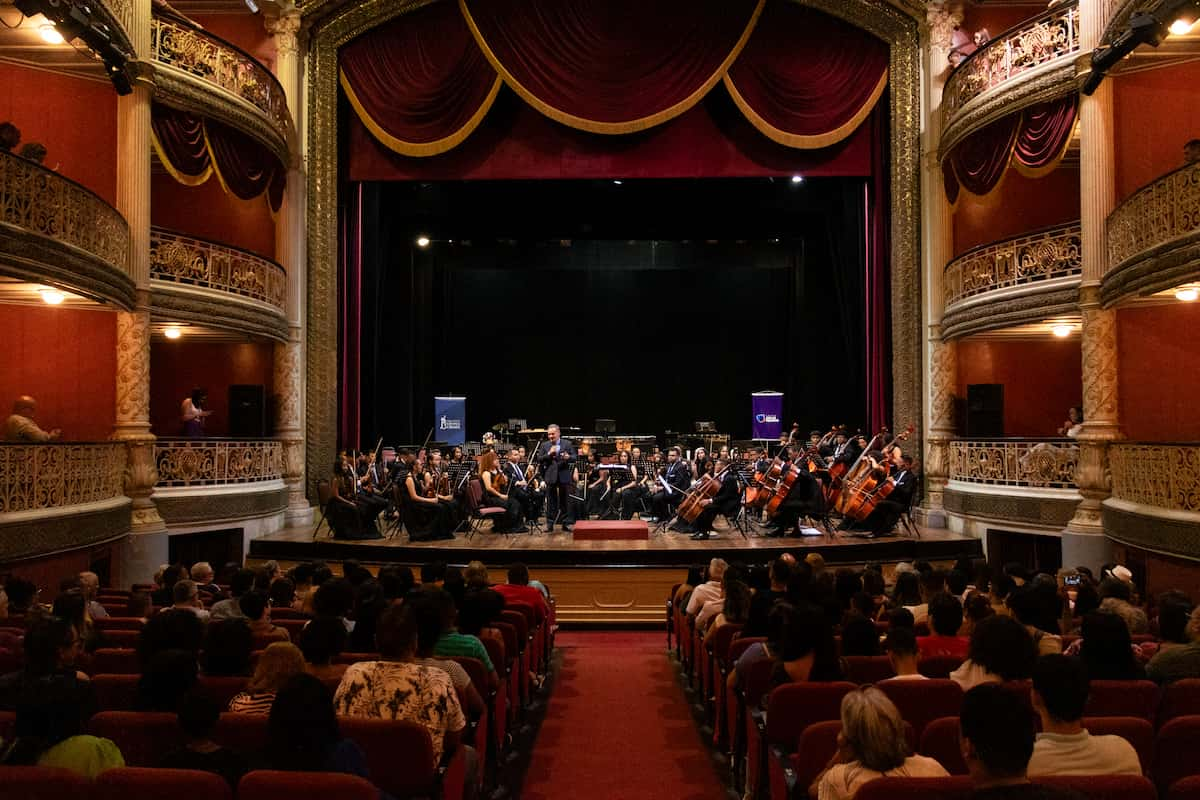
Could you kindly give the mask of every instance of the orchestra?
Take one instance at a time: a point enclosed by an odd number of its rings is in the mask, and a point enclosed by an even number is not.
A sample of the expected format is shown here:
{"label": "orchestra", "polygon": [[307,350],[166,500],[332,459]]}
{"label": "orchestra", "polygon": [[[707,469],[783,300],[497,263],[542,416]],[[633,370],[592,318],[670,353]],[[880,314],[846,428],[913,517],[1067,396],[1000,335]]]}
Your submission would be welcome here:
{"label": "orchestra", "polygon": [[[468,455],[462,447],[381,448],[340,454],[322,498],[325,513],[337,539],[380,539],[379,516],[392,522],[387,533],[406,531],[411,542],[451,540],[481,508],[488,508],[494,534],[524,534],[536,529],[544,515],[546,534],[571,531],[576,519],[638,520],[703,541],[713,537],[716,517],[724,517],[729,527],[767,537],[813,535],[874,537],[891,533],[911,507],[919,486],[915,460],[902,446],[913,428],[894,436],[885,428],[871,436],[840,425],[803,434],[798,423],[780,437],[778,450],[751,442],[743,449],[708,439],[713,448],[653,447],[648,455],[628,439],[611,455],[599,455],[598,438],[583,438],[578,448],[551,424],[540,442],[505,447],[494,440]],[[479,500],[467,502],[472,483],[478,483]]]}

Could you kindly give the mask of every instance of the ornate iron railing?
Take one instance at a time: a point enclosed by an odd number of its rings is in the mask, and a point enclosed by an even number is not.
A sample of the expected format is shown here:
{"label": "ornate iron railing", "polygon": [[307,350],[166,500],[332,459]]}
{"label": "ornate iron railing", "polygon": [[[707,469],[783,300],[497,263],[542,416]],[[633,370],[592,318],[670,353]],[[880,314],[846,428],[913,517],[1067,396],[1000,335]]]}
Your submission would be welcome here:
{"label": "ornate iron railing", "polygon": [[1057,59],[1077,53],[1079,49],[1079,10],[1077,0],[1056,7],[1002,33],[975,52],[960,65],[948,79],[942,97],[944,113],[947,119],[976,97],[1024,72]]}
{"label": "ornate iron railing", "polygon": [[80,505],[114,499],[123,496],[123,479],[126,462],[126,446],[120,442],[89,443],[79,442],[57,442],[33,444],[0,444],[0,514],[51,509]]}
{"label": "ornate iron railing", "polygon": [[945,269],[943,279],[944,302],[947,306],[962,299],[994,290],[1081,274],[1080,223],[1073,222],[975,248],[949,263]]}
{"label": "ornate iron railing", "polygon": [[109,12],[113,17],[122,27],[127,37],[133,27],[133,19],[134,13],[132,0],[100,0],[101,4],[106,7]]}
{"label": "ornate iron railing", "polygon": [[996,439],[992,440],[955,440],[950,443],[950,480],[974,484],[1063,489],[1075,489],[1075,473],[1079,450],[1073,441],[1065,439]]}
{"label": "ornate iron railing", "polygon": [[89,253],[127,273],[130,237],[127,223],[118,211],[93,192],[79,184],[33,162],[10,153],[0,152],[0,222],[54,239]]}
{"label": "ornate iron railing", "polygon": [[1108,270],[1114,269],[1130,258],[1173,239],[1200,229],[1200,163],[1191,163],[1172,171],[1134,193],[1111,213],[1107,222]]}
{"label": "ornate iron railing", "polygon": [[283,443],[277,440],[198,439],[158,439],[155,444],[155,457],[158,474],[157,487],[173,487],[253,483],[282,479],[284,470]]}
{"label": "ornate iron railing", "polygon": [[274,262],[238,248],[156,227],[151,232],[151,278],[155,280],[214,289],[247,297],[266,303],[282,311],[286,308],[286,274],[283,268]]}
{"label": "ornate iron railing", "polygon": [[1200,513],[1200,443],[1174,444],[1120,442],[1110,445],[1109,454],[1113,498],[1143,505],[1170,510]]}
{"label": "ornate iron railing", "polygon": [[281,129],[286,129],[288,118],[285,93],[277,78],[263,65],[253,57],[234,45],[180,19],[155,16],[152,21],[151,34],[151,52],[154,60],[196,76],[250,103],[261,111]]}

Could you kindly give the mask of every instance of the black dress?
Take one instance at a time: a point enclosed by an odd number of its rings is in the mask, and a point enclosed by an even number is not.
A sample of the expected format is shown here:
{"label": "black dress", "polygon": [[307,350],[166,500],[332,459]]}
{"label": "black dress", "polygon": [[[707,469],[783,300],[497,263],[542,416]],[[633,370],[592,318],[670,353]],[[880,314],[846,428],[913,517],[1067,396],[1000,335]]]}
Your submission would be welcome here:
{"label": "black dress", "polygon": [[[505,511],[504,515],[495,519],[493,523],[493,532],[498,533],[511,533],[521,528],[523,523],[521,504],[510,490],[507,495],[507,499],[503,499],[499,496],[489,492],[484,484],[483,505],[503,507]],[[491,485],[495,486],[497,478],[500,474],[499,470],[488,471]]]}
{"label": "black dress", "polygon": [[[334,537],[339,539],[356,540],[378,539],[382,537],[375,523],[375,518],[379,513],[378,509],[359,502],[355,498],[356,488],[344,474],[333,477],[332,486],[338,496],[330,499],[326,511],[326,516],[334,533]],[[348,504],[343,499],[351,499]]]}
{"label": "black dress", "polygon": [[400,491],[402,502],[401,512],[404,525],[408,532],[411,541],[416,542],[453,539],[453,524],[450,507],[444,503],[427,503],[414,499],[410,494],[410,480],[412,488],[419,496],[422,483],[422,474],[418,472],[410,472],[405,478]]}

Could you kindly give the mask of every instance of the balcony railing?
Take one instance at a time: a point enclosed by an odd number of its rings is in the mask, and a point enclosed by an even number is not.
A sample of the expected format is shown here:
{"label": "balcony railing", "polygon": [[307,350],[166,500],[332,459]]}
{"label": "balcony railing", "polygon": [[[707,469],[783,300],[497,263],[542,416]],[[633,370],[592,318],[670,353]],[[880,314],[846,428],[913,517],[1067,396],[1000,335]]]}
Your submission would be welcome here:
{"label": "balcony railing", "polygon": [[1033,284],[1055,278],[1074,276],[1081,274],[1080,227],[1078,221],[1046,229],[1019,237],[982,246],[967,252],[947,265],[943,277],[944,300],[946,305],[980,294],[1009,287]]}
{"label": "balcony railing", "polygon": [[127,223],[118,211],[93,192],[79,184],[33,162],[9,153],[0,152],[0,224],[7,224],[77,248],[98,258],[127,275],[130,237]]}
{"label": "balcony railing", "polygon": [[1119,442],[1110,446],[1109,457],[1112,480],[1112,495],[1114,499],[1167,510],[1200,513],[1200,443],[1168,444],[1156,443]]}
{"label": "balcony railing", "polygon": [[155,457],[159,478],[157,484],[158,488],[171,487],[248,484],[282,479],[284,467],[282,441],[273,440],[206,439],[158,439],[155,445]]}
{"label": "balcony railing", "polygon": [[967,58],[948,79],[943,94],[943,109],[947,120],[973,99],[1015,77],[1032,69],[1078,52],[1079,48],[1079,13],[1077,0],[1056,7],[1002,33]]}
{"label": "balcony railing", "polygon": [[1113,270],[1129,259],[1181,236],[1196,232],[1200,227],[1200,163],[1191,163],[1165,175],[1134,193],[1111,213],[1107,222],[1108,269]]}
{"label": "balcony railing", "polygon": [[995,439],[991,440],[955,440],[950,443],[950,480],[973,484],[1054,489],[1075,489],[1075,472],[1079,451],[1075,442],[1065,439]]}
{"label": "balcony railing", "polygon": [[239,295],[265,303],[283,312],[286,307],[286,272],[277,263],[237,248],[159,228],[153,228],[151,235],[151,278],[157,281],[206,288]]}
{"label": "balcony railing", "polygon": [[254,57],[232,44],[181,19],[157,15],[152,19],[151,34],[151,52],[154,60],[193,75],[251,104],[268,117],[276,127],[286,130],[289,117],[283,88],[274,75]]}
{"label": "balcony railing", "polygon": [[112,500],[123,496],[123,478],[126,462],[126,447],[120,442],[87,443],[83,441],[33,444],[0,444],[0,514],[54,509]]}

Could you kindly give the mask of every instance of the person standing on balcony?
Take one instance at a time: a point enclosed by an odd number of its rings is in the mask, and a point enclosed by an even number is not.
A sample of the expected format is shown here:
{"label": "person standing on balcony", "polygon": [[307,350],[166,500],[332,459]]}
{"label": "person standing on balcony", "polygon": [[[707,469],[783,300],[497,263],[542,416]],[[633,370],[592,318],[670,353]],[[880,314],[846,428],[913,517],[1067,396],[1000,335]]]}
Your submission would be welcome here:
{"label": "person standing on balcony", "polygon": [[1189,140],[1184,146],[1184,160],[1185,164],[1190,164],[1200,162],[1200,138]]}
{"label": "person standing on balcony", "polygon": [[203,408],[207,402],[207,391],[201,388],[194,388],[189,396],[182,401],[181,413],[183,428],[183,436],[190,438],[200,438],[205,436],[204,427],[205,421],[213,412]]}
{"label": "person standing on balcony", "polygon": [[5,425],[5,440],[12,442],[43,442],[57,440],[62,432],[57,428],[50,431],[46,431],[39,427],[35,420],[37,404],[33,397],[26,395],[20,397],[14,402],[12,414],[7,418]]}

